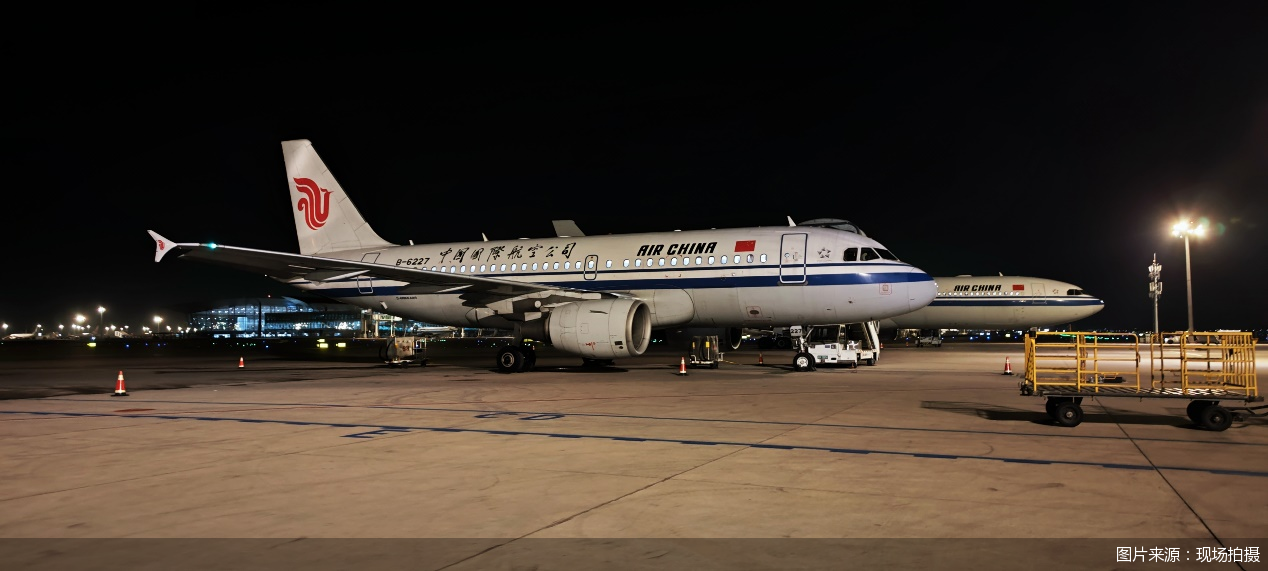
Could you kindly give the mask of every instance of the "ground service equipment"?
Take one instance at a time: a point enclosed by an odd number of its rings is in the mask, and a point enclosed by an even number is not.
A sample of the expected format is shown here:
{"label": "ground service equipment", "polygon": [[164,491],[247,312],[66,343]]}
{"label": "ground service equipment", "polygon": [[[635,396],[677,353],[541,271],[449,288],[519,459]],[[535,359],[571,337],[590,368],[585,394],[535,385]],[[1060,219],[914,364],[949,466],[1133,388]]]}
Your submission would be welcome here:
{"label": "ground service equipment", "polygon": [[1025,339],[1025,371],[1019,385],[1021,395],[1044,397],[1047,414],[1059,425],[1073,427],[1083,422],[1083,399],[1114,398],[1154,398],[1188,400],[1187,415],[1197,425],[1212,431],[1224,431],[1242,414],[1258,417],[1268,415],[1268,405],[1249,406],[1264,400],[1257,390],[1255,340],[1250,332],[1182,332],[1158,337],[1178,340],[1173,344],[1145,342],[1149,355],[1148,380],[1141,380],[1142,345],[1138,336],[1129,333],[1053,332],[1030,332]]}

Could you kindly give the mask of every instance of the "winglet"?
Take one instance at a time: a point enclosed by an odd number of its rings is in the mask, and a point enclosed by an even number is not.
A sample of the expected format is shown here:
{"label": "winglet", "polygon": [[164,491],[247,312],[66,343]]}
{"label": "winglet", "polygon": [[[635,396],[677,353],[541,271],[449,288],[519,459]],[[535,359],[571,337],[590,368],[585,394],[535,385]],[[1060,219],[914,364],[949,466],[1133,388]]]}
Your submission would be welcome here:
{"label": "winglet", "polygon": [[175,248],[176,244],[157,233],[151,230],[147,232],[155,240],[156,244],[155,263],[160,262],[164,255]]}
{"label": "winglet", "polygon": [[791,216],[788,216],[787,219],[790,227],[795,227],[796,225]]}

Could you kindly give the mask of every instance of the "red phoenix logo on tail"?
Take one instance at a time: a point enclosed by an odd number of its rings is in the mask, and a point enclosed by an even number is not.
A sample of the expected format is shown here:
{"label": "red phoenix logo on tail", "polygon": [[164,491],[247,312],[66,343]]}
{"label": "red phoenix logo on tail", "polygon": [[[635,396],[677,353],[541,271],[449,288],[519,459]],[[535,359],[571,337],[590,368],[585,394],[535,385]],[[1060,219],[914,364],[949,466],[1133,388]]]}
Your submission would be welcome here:
{"label": "red phoenix logo on tail", "polygon": [[314,180],[306,178],[295,178],[296,188],[302,195],[297,204],[298,211],[305,213],[305,222],[310,229],[316,230],[324,226],[329,215],[329,207],[330,191],[319,187]]}

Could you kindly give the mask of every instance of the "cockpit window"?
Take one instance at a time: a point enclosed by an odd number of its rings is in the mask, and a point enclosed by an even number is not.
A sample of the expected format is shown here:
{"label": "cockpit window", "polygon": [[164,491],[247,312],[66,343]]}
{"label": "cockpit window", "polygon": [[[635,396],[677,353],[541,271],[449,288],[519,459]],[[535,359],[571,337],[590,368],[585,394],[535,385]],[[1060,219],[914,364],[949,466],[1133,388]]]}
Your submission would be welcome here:
{"label": "cockpit window", "polygon": [[847,248],[844,253],[844,261],[850,262],[857,261],[858,257],[858,248]]}
{"label": "cockpit window", "polygon": [[1075,296],[1084,295],[1085,291],[1078,289],[1071,289],[1067,290],[1067,295],[1071,296]]}
{"label": "cockpit window", "polygon": [[892,254],[889,250],[885,249],[877,248],[876,250],[883,259],[895,261],[899,261],[897,257]]}
{"label": "cockpit window", "polygon": [[860,261],[868,261],[878,259],[881,257],[873,248],[860,248],[861,252]]}

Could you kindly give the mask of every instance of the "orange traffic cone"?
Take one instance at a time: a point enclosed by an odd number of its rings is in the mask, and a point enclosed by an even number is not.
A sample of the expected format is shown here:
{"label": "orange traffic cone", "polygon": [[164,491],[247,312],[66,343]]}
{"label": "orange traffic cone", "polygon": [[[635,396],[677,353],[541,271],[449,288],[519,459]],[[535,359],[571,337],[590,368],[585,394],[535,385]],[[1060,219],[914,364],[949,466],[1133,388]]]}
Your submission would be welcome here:
{"label": "orange traffic cone", "polygon": [[1013,375],[1010,362],[1009,357],[1006,356],[1005,365],[1003,375]]}
{"label": "orange traffic cone", "polygon": [[764,362],[762,354],[759,351],[759,356],[757,364],[760,365],[764,365]]}
{"label": "orange traffic cone", "polygon": [[240,368],[244,368],[244,361],[242,357],[240,357],[238,367]]}
{"label": "orange traffic cone", "polygon": [[687,375],[685,360],[685,357],[681,358],[680,363],[679,375]]}
{"label": "orange traffic cone", "polygon": [[117,379],[116,388],[115,392],[110,396],[129,396],[125,388],[125,382],[123,373],[120,369]]}

